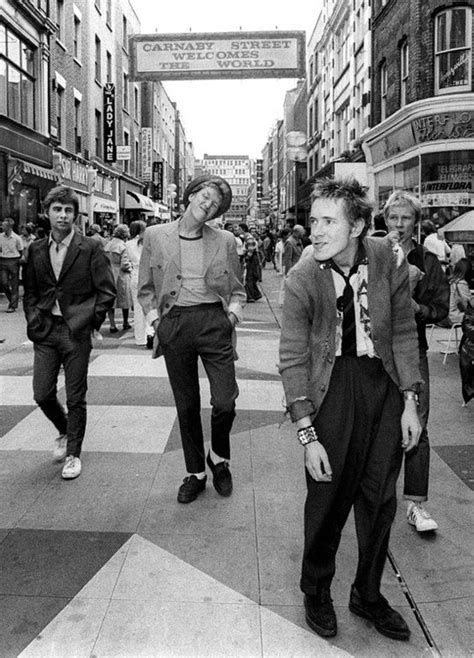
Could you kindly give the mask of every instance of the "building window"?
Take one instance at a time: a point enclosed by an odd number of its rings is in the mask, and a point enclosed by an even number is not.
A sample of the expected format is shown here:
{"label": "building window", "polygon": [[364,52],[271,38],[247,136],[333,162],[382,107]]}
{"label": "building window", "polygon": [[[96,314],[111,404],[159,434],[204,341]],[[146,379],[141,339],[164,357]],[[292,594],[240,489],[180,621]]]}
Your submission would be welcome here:
{"label": "building window", "polygon": [[349,61],[349,35],[350,31],[349,29],[350,25],[347,19],[336,34],[335,70],[335,74],[337,78],[340,74],[341,75]]}
{"label": "building window", "polygon": [[35,90],[36,86],[35,71],[35,51],[25,42],[4,26],[0,26],[0,114],[4,114],[30,128],[35,128]]}
{"label": "building window", "polygon": [[[129,145],[130,147],[130,142],[129,133],[126,131],[124,131],[123,136],[123,145],[128,147]],[[123,172],[128,173],[129,173],[130,169],[130,163],[129,159],[123,161]]]}
{"label": "building window", "polygon": [[127,52],[128,50],[128,24],[127,19],[124,15],[122,21],[122,46]]}
{"label": "building window", "polygon": [[102,158],[103,154],[102,149],[102,115],[100,111],[96,109],[95,112],[95,156]]}
{"label": "building window", "polygon": [[65,90],[60,86],[57,87],[56,110],[56,118],[57,134],[57,138],[60,144],[64,144],[65,130]]}
{"label": "building window", "polygon": [[124,72],[123,75],[123,109],[127,111],[128,111],[129,107],[129,78],[128,74]]}
{"label": "building window", "polygon": [[74,15],[74,31],[73,40],[74,56],[77,60],[81,61],[82,34],[81,22],[78,16]]}
{"label": "building window", "polygon": [[463,7],[456,7],[442,12],[436,16],[435,25],[435,94],[443,94],[458,91],[462,92],[471,91],[472,47],[472,8]]}
{"label": "building window", "polygon": [[385,120],[387,113],[387,84],[388,80],[387,69],[387,64],[384,62],[380,67],[380,111],[381,121]]}
{"label": "building window", "polygon": [[101,81],[101,41],[97,35],[95,38],[95,80],[100,83]]}
{"label": "building window", "polygon": [[137,121],[139,118],[139,93],[138,88],[136,85],[134,88],[134,117]]}
{"label": "building window", "polygon": [[400,52],[400,104],[402,108],[407,102],[408,77],[409,63],[409,50],[408,43],[404,42],[401,47]]}
{"label": "building window", "polygon": [[81,103],[79,99],[75,97],[74,104],[74,127],[75,153],[81,154],[82,149],[82,145],[81,141],[82,133],[82,122]]}
{"label": "building window", "polygon": [[57,21],[57,25],[58,31],[57,29],[56,37],[59,41],[63,41],[65,36],[64,9],[64,0],[57,0],[56,5]]}
{"label": "building window", "polygon": [[111,54],[108,50],[106,53],[106,82],[110,83],[111,81],[112,83],[112,56]]}
{"label": "building window", "polygon": [[112,24],[112,0],[106,0],[106,24],[109,26],[113,25]]}

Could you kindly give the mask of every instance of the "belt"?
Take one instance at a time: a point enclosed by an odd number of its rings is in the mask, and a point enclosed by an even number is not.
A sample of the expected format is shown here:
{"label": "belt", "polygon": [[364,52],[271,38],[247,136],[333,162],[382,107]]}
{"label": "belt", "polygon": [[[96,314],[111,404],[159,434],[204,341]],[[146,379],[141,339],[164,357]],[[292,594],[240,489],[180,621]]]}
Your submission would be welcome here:
{"label": "belt", "polygon": [[182,313],[197,312],[195,311],[207,310],[211,308],[215,308],[219,307],[222,308],[221,302],[216,302],[212,303],[203,303],[195,305],[185,306],[173,306],[167,315],[170,317],[173,317],[181,314]]}

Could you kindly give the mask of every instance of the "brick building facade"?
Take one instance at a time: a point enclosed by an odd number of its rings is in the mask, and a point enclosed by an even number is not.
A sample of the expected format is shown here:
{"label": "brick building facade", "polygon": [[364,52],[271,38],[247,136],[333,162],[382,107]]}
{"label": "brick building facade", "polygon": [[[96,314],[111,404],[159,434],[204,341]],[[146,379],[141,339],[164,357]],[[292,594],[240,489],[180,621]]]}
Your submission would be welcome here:
{"label": "brick building facade", "polygon": [[409,189],[421,199],[424,216],[433,218],[441,225],[474,206],[474,122],[473,9],[472,2],[449,2],[438,0],[375,0],[373,7],[372,36],[372,129],[364,135],[363,145],[378,205],[382,206],[389,194],[396,188]]}

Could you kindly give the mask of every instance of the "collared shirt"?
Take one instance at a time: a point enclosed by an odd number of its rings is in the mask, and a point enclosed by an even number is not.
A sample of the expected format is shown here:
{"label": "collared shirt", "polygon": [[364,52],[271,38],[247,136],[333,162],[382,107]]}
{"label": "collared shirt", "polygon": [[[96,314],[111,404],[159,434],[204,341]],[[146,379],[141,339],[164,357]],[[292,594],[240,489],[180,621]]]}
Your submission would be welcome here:
{"label": "collared shirt", "polygon": [[[372,339],[370,317],[367,292],[368,278],[367,258],[365,254],[365,250],[361,249],[357,257],[356,268],[350,275],[349,280],[354,292],[354,304],[356,328],[357,350],[357,356],[362,356],[366,355],[372,357],[377,356]],[[331,267],[331,271],[336,291],[336,299],[342,296],[344,291],[345,283],[344,277]],[[342,311],[338,310],[337,314],[336,339],[336,356],[341,356],[342,336]]]}
{"label": "collared shirt", "polygon": [[[60,275],[63,264],[69,247],[74,235],[74,230],[69,231],[71,232],[58,244],[53,238],[51,233],[48,240],[49,250],[49,254],[51,263],[56,280],[58,280]],[[53,315],[62,316],[58,301],[56,300],[51,312]]]}
{"label": "collared shirt", "polygon": [[23,244],[20,236],[12,231],[8,237],[4,232],[0,233],[0,257],[5,258],[19,258],[22,254],[23,248]]}

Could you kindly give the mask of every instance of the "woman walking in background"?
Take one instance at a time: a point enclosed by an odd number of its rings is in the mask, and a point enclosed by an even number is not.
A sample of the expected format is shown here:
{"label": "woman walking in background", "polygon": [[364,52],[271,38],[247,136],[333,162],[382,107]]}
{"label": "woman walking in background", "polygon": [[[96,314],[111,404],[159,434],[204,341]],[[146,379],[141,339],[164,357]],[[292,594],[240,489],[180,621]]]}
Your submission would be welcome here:
{"label": "woman walking in background", "polygon": [[[123,321],[123,330],[132,328],[128,321],[129,317],[129,309],[133,306],[133,302],[131,292],[131,273],[132,267],[128,257],[126,246],[126,241],[129,236],[129,230],[127,225],[123,224],[118,224],[114,230],[112,239],[105,245],[104,250],[107,254],[111,263],[114,276],[117,293],[114,307],[122,309]],[[117,333],[118,329],[115,322],[115,317],[114,308],[108,312],[111,333]]]}
{"label": "woman walking in background", "polygon": [[450,297],[449,320],[451,324],[462,322],[464,314],[468,307],[471,299],[471,295],[468,282],[470,279],[472,267],[470,262],[466,257],[458,261],[455,266],[452,275],[449,280],[450,286]]}
{"label": "woman walking in background", "polygon": [[131,274],[131,292],[133,304],[134,316],[134,329],[135,345],[142,346],[152,347],[153,337],[153,328],[147,324],[142,308],[137,299],[138,289],[138,282],[139,264],[143,246],[143,238],[146,227],[145,221],[141,220],[135,220],[130,225],[130,239],[126,243],[126,247],[128,258],[132,267]]}

